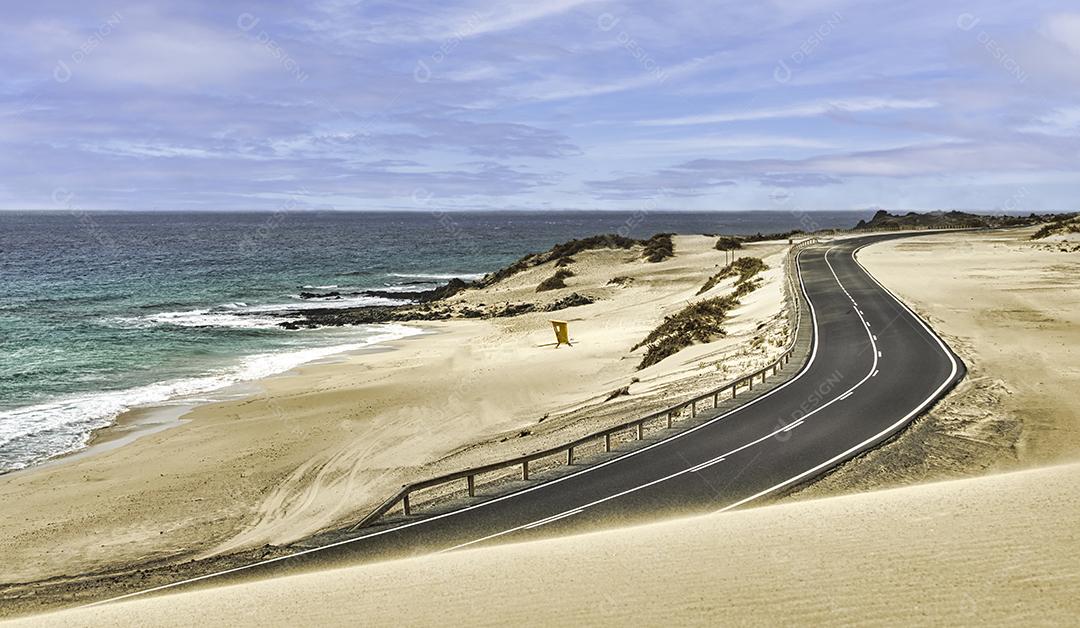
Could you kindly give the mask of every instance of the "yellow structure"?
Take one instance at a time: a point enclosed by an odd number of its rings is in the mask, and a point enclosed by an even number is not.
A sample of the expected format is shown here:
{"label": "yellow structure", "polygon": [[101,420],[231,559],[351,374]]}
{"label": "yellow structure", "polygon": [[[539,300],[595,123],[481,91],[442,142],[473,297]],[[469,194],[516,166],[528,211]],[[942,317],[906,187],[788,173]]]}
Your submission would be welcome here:
{"label": "yellow structure", "polygon": [[556,348],[564,344],[572,346],[569,340],[568,324],[566,321],[550,320],[553,326],[557,341]]}

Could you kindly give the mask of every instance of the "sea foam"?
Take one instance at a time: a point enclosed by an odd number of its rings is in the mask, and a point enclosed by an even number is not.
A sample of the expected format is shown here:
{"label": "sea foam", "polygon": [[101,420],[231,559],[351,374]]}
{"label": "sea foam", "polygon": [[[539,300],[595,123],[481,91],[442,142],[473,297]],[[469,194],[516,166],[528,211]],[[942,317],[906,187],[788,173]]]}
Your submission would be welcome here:
{"label": "sea foam", "polygon": [[216,370],[200,376],[155,383],[122,390],[75,395],[45,403],[0,412],[0,472],[20,469],[50,457],[77,450],[85,446],[94,430],[110,425],[121,413],[138,406],[184,403],[192,403],[191,395],[203,395],[240,382],[251,381],[283,373],[300,365],[342,353],[362,349],[376,344],[423,333],[421,329],[400,325],[379,325],[358,328],[359,338],[353,342],[328,346],[260,354],[245,357],[235,366]]}

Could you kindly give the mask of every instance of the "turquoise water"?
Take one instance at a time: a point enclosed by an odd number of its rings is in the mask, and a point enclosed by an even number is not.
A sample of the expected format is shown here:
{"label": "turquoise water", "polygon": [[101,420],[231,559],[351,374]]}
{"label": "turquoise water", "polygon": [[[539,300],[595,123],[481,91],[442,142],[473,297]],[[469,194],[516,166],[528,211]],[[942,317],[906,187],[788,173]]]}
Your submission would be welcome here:
{"label": "turquoise water", "polygon": [[[385,299],[362,298],[322,302],[300,301],[301,290],[347,292],[369,288],[412,290],[435,285],[451,277],[473,278],[503,266],[524,254],[572,238],[613,231],[640,238],[660,231],[750,233],[797,229],[806,217],[784,212],[750,212],[738,214],[565,212],[541,213],[341,213],[289,212],[267,213],[106,213],[0,212],[0,472],[15,469],[82,446],[93,429],[107,425],[121,412],[132,407],[205,394],[228,385],[281,372],[310,360],[417,332],[402,325],[289,331],[278,328],[274,313],[297,308],[393,303]],[[830,212],[813,215],[815,225],[848,227],[869,213]]]}

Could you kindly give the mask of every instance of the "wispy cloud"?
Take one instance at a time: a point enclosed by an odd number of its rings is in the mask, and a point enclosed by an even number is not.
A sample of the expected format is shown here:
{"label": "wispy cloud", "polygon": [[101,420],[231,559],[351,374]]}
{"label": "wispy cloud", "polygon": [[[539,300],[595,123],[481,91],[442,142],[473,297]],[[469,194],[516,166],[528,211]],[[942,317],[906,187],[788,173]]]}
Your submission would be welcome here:
{"label": "wispy cloud", "polygon": [[[1067,0],[1030,0],[1024,10],[988,0],[956,3],[833,0],[748,2],[577,0],[437,3],[354,0],[288,0],[251,6],[194,0],[119,5],[108,0],[59,0],[47,3],[11,3],[0,26],[0,207],[50,207],[58,186],[77,192],[83,207],[273,208],[282,195],[296,195],[306,205],[345,208],[416,208],[417,189],[435,195],[443,207],[558,207],[637,208],[644,199],[664,195],[691,209],[768,207],[778,189],[822,208],[897,204],[998,206],[1021,181],[1032,209],[1075,205],[1080,128],[1080,12]],[[775,74],[780,60],[791,70],[791,78]]]}
{"label": "wispy cloud", "polygon": [[936,101],[929,99],[887,99],[872,97],[813,102],[779,107],[740,110],[666,118],[641,120],[635,123],[642,126],[680,126],[777,119],[808,118],[828,115],[933,108],[939,105]]}

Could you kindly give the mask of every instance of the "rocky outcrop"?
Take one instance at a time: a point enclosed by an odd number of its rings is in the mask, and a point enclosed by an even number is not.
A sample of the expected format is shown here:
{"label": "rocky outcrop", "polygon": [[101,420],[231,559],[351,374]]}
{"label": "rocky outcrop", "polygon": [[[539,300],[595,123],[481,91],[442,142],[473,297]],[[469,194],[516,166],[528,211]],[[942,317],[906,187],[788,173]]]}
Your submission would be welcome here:
{"label": "rocky outcrop", "polygon": [[1051,218],[1034,214],[1027,216],[993,215],[981,215],[958,211],[908,212],[904,214],[892,214],[885,210],[878,210],[869,221],[860,220],[854,230],[934,228],[948,228],[952,227],[975,228],[984,227],[991,228],[1025,226],[1043,222]]}

